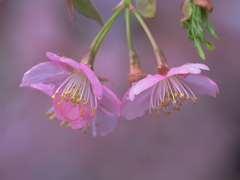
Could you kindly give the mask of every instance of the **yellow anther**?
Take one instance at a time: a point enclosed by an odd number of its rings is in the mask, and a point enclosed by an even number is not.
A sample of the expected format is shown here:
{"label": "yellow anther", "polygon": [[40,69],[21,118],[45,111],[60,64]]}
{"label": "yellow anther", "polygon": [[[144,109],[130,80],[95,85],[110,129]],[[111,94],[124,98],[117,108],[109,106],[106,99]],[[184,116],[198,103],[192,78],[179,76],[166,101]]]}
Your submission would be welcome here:
{"label": "yellow anther", "polygon": [[158,110],[159,109],[155,106],[152,106],[153,111],[154,110]]}
{"label": "yellow anther", "polygon": [[64,101],[67,102],[70,100],[67,98],[65,98]]}
{"label": "yellow anther", "polygon": [[180,107],[177,107],[176,110],[179,111],[180,111]]}
{"label": "yellow anther", "polygon": [[95,112],[97,109],[96,105],[94,108]]}
{"label": "yellow anther", "polygon": [[72,127],[71,124],[68,124],[67,127],[70,128]]}
{"label": "yellow anther", "polygon": [[52,114],[50,112],[46,112],[45,115],[48,116]]}
{"label": "yellow anther", "polygon": [[73,100],[74,100],[75,97],[73,96],[72,95],[70,99]]}
{"label": "yellow anther", "polygon": [[179,96],[179,93],[175,92],[177,93],[174,93],[174,96],[177,97]]}
{"label": "yellow anther", "polygon": [[197,97],[193,97],[194,100],[197,100]]}
{"label": "yellow anther", "polygon": [[197,100],[196,102],[194,99],[193,104],[197,104]]}
{"label": "yellow anther", "polygon": [[46,112],[45,115],[49,116],[54,114],[54,111],[50,112]]}
{"label": "yellow anther", "polygon": [[163,100],[162,99],[160,103],[163,104],[164,104],[165,101]]}
{"label": "yellow anther", "polygon": [[98,127],[98,123],[94,123],[94,126],[97,127]]}
{"label": "yellow anther", "polygon": [[82,104],[81,107],[84,108],[85,106],[85,104]]}
{"label": "yellow anther", "polygon": [[83,116],[83,112],[80,112],[79,116],[80,114],[81,118]]}
{"label": "yellow anther", "polygon": [[72,107],[76,107],[76,104],[73,104]]}
{"label": "yellow anther", "polygon": [[55,93],[58,94],[59,92],[59,90],[56,90]]}
{"label": "yellow anther", "polygon": [[62,103],[63,102],[57,102],[57,104],[59,107]]}
{"label": "yellow anther", "polygon": [[184,99],[184,94],[180,94],[180,96],[179,97],[183,99]]}
{"label": "yellow anther", "polygon": [[70,121],[64,121],[60,123],[60,126],[63,126],[69,122]]}
{"label": "yellow anther", "polygon": [[152,115],[152,111],[149,111],[149,114]]}
{"label": "yellow anther", "polygon": [[157,113],[156,116],[159,117],[160,117],[160,113]]}
{"label": "yellow anther", "polygon": [[169,102],[163,105],[165,107],[170,106],[170,103]]}
{"label": "yellow anther", "polygon": [[164,113],[165,115],[172,114],[170,112],[165,110]]}
{"label": "yellow anther", "polygon": [[53,99],[57,96],[53,95],[52,98]]}
{"label": "yellow anther", "polygon": [[71,94],[73,93],[73,91],[69,91],[66,93]]}
{"label": "yellow anther", "polygon": [[76,94],[76,98],[77,96],[79,99],[80,95],[81,94]]}
{"label": "yellow anther", "polygon": [[51,117],[50,115],[49,120],[53,120],[57,118],[56,117],[55,115],[52,116]]}
{"label": "yellow anther", "polygon": [[90,116],[94,116],[94,115],[93,111],[90,115]]}
{"label": "yellow anther", "polygon": [[65,97],[63,96],[65,95],[60,95],[61,98]]}
{"label": "yellow anther", "polygon": [[66,91],[65,90],[63,94],[66,95],[69,93]]}
{"label": "yellow anther", "polygon": [[87,130],[86,129],[82,129],[82,133],[85,134],[86,134]]}
{"label": "yellow anther", "polygon": [[94,109],[90,108],[90,112],[94,111],[92,110]]}
{"label": "yellow anther", "polygon": [[84,109],[80,109],[80,113],[81,111],[83,114]]}
{"label": "yellow anther", "polygon": [[78,105],[81,101],[81,99],[76,99],[76,103],[78,103]]}
{"label": "yellow anther", "polygon": [[179,102],[178,105],[181,106],[184,104],[181,102]]}
{"label": "yellow anther", "polygon": [[192,99],[188,96],[185,98],[188,100]]}
{"label": "yellow anther", "polygon": [[173,100],[173,104],[176,104],[177,102],[177,100]]}
{"label": "yellow anther", "polygon": [[172,107],[173,110],[177,110],[177,107],[175,106]]}
{"label": "yellow anther", "polygon": [[171,97],[167,97],[167,100],[170,101],[171,101]]}

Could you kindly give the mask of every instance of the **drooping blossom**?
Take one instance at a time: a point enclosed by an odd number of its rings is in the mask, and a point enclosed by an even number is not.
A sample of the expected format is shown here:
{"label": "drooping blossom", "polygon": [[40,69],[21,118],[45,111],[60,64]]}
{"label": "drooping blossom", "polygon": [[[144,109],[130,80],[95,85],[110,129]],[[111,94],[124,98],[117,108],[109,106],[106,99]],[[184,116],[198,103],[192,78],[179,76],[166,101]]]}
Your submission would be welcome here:
{"label": "drooping blossom", "polygon": [[186,64],[179,67],[170,69],[165,76],[158,74],[148,76],[132,85],[132,87],[127,91],[122,100],[121,107],[121,115],[126,118],[130,120],[143,115],[148,108],[150,115],[156,110],[156,116],[160,117],[160,113],[169,114],[171,109],[174,110],[179,111],[185,99],[186,100],[191,100],[195,105],[197,102],[197,98],[195,94],[207,94],[211,96],[216,97],[216,95],[219,91],[216,83],[207,77],[200,74],[201,73],[201,69],[206,70],[210,70],[207,66],[203,64]]}
{"label": "drooping blossom", "polygon": [[30,87],[40,90],[53,97],[53,102],[54,114],[58,119],[63,120],[69,120],[70,123],[73,129],[81,128],[88,124],[95,119],[97,110],[101,106],[106,108],[110,112],[115,115],[119,115],[119,109],[120,103],[116,96],[107,88],[101,84],[99,80],[92,70],[90,69],[88,65],[78,63],[71,59],[51,53],[46,53],[47,57],[53,61],[41,63],[35,66],[25,73],[20,87]]}

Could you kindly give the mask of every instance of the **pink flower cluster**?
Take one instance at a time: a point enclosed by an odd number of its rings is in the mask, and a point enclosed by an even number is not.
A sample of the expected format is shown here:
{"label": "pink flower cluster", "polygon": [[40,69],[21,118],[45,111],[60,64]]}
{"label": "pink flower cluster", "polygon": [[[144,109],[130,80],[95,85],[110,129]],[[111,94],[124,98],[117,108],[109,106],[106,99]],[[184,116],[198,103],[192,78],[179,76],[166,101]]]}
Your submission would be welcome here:
{"label": "pink flower cluster", "polygon": [[117,116],[122,116],[130,120],[143,115],[148,108],[150,114],[156,110],[156,116],[160,116],[162,112],[165,114],[170,114],[170,109],[179,111],[185,99],[191,100],[195,105],[197,101],[195,94],[206,94],[215,97],[218,92],[218,88],[215,82],[205,76],[201,75],[201,69],[205,70],[209,70],[208,66],[201,64],[187,64],[177,68],[173,68],[164,76],[158,74],[154,75],[149,75],[145,78],[133,84],[123,97],[121,103],[118,99],[115,94],[100,82],[98,77],[93,72],[88,65],[78,63],[71,59],[55,54],[49,52],[45,55],[52,61],[38,64],[25,73],[20,87],[28,87],[40,90],[53,98],[53,106],[47,111],[46,115],[49,115],[49,119],[58,119],[62,121],[60,125],[65,125],[73,129],[82,129],[83,132],[86,132],[88,128],[92,127],[92,133],[95,137],[98,133],[103,136],[112,131],[117,126]]}

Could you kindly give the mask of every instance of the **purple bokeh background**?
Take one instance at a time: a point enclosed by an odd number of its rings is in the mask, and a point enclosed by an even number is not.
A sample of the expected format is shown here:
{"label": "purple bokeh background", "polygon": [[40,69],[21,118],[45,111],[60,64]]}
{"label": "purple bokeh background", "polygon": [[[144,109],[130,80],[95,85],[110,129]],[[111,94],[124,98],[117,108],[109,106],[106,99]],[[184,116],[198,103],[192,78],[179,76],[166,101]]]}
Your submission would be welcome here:
{"label": "purple bokeh background", "polygon": [[[100,28],[97,23],[79,14],[75,23],[70,23],[64,0],[44,0],[38,1],[20,0],[2,0],[0,4],[0,77],[1,85],[0,94],[1,111],[0,132],[0,180],[63,180],[67,179],[94,180],[160,180],[235,180],[240,179],[239,173],[240,159],[240,114],[239,110],[240,74],[240,0],[227,1],[223,0],[212,0],[215,9],[209,17],[222,43],[214,41],[211,37],[206,36],[217,48],[213,51],[204,50],[207,58],[206,64],[210,67],[211,71],[206,71],[202,73],[214,80],[219,85],[220,93],[216,98],[205,96],[198,96],[198,103],[195,107],[191,102],[185,103],[181,111],[159,118],[147,114],[140,118],[130,121],[120,118],[117,128],[106,137],[92,137],[89,131],[85,136],[78,130],[73,130],[59,126],[59,121],[49,121],[44,114],[51,105],[51,99],[42,92],[25,88],[19,88],[23,74],[34,65],[48,60],[45,55],[46,52],[59,52],[80,62],[83,54]],[[171,66],[178,66],[188,62],[203,63],[198,55],[193,43],[188,40],[186,31],[180,28],[179,20],[182,16],[180,9],[181,0],[169,1],[158,1],[157,18],[146,21],[159,45],[163,50]],[[113,26],[102,45],[96,58],[95,69],[96,75],[111,78],[114,85],[108,85],[117,95],[120,99],[128,88],[127,76],[129,71],[127,47],[125,33],[124,15],[121,15]],[[133,41],[141,61],[144,72],[154,74],[156,69],[151,46],[144,32],[136,19],[132,17],[132,27]],[[105,22],[112,14],[111,10],[120,0],[92,0],[100,12]]]}

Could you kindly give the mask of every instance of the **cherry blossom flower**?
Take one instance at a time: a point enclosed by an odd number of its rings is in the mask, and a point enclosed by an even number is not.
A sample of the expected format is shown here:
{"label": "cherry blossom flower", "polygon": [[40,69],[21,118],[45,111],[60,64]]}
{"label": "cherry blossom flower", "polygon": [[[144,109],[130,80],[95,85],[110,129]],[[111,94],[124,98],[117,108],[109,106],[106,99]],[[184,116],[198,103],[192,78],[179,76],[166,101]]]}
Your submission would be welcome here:
{"label": "cherry blossom flower", "polygon": [[101,105],[101,110],[99,111],[100,117],[102,113],[104,108],[112,114],[119,116],[120,112],[120,103],[116,96],[106,87],[102,85],[97,77],[88,65],[78,63],[71,59],[64,57],[51,53],[46,53],[47,57],[53,61],[41,63],[35,66],[25,73],[20,87],[29,87],[40,90],[51,96],[53,99],[54,116],[50,116],[53,118],[57,118],[64,121],[68,120],[70,123],[73,129],[81,128],[90,123],[95,119],[100,119],[96,117],[96,112]]}
{"label": "cherry blossom flower", "polygon": [[195,104],[197,103],[197,98],[194,94],[207,94],[211,96],[216,97],[216,95],[219,91],[216,83],[207,77],[200,74],[201,73],[201,69],[206,70],[210,70],[207,66],[203,64],[194,64],[186,64],[179,67],[170,69],[165,76],[159,74],[153,75],[149,75],[145,78],[133,84],[131,88],[127,91],[122,100],[121,109],[121,115],[126,118],[130,120],[142,116],[145,112],[145,110],[149,109],[150,116],[156,110],[156,116],[160,117],[160,111],[163,111],[164,114],[170,114],[170,109],[174,110],[179,111],[185,99],[190,100]]}

